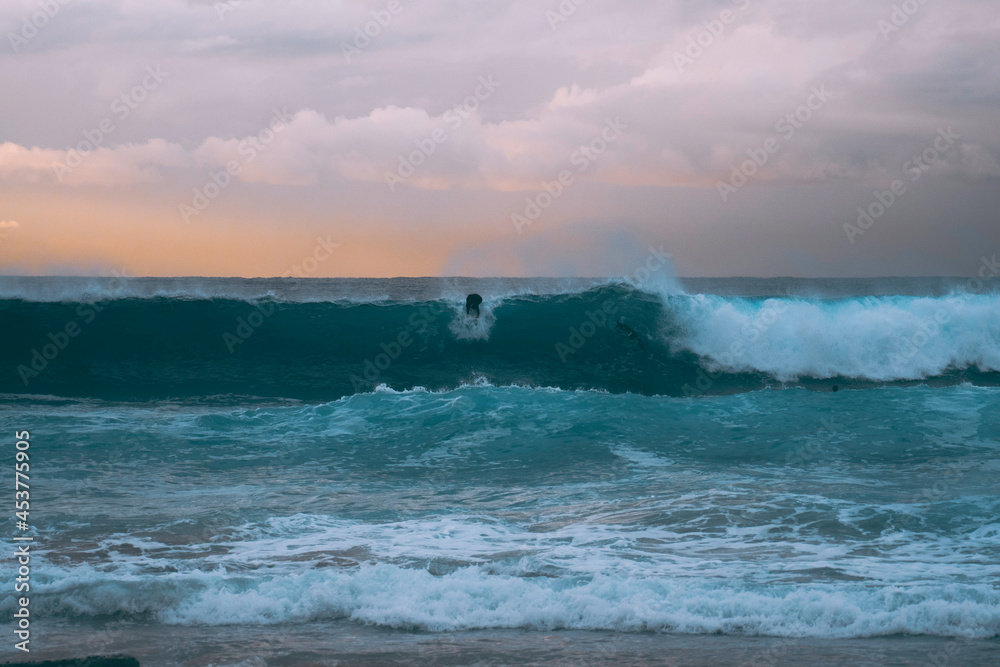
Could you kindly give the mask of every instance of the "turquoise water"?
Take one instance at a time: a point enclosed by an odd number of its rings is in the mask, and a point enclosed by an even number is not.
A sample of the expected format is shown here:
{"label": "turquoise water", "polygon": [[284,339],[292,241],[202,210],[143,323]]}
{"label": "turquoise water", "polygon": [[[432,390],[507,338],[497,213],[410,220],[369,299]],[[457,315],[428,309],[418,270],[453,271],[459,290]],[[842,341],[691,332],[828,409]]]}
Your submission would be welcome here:
{"label": "turquoise water", "polygon": [[[464,296],[445,281],[331,283],[342,292],[324,300],[316,286],[244,281],[160,282],[79,287],[5,279],[1,309],[20,323],[4,332],[2,430],[31,430],[36,640],[65,646],[75,627],[104,638],[100,648],[141,647],[133,637],[177,628],[303,631],[360,627],[430,636],[492,631],[625,633],[629,637],[714,635],[824,641],[917,636],[981,641],[1000,638],[1000,459],[1000,301],[991,293],[963,290],[961,283],[902,281],[887,285],[730,281],[699,291],[686,284],[670,290],[558,282],[475,284],[486,300],[478,322],[460,316]],[[26,385],[17,368],[76,317],[81,329]],[[259,647],[226,653],[224,665],[268,653]],[[393,356],[375,378],[365,379],[366,362],[381,367],[379,355]],[[12,585],[5,585],[0,610],[13,611]],[[237,331],[241,317],[252,329],[244,339]],[[255,310],[263,315],[258,327],[246,319]],[[242,338],[230,352],[225,333]],[[605,323],[594,318],[610,302]]]}

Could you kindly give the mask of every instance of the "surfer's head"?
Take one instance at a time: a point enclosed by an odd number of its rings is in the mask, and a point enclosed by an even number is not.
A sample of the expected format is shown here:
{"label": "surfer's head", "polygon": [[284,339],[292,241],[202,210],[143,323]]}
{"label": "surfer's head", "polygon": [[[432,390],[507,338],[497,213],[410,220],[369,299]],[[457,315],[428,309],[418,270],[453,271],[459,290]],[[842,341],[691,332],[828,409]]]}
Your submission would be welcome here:
{"label": "surfer's head", "polygon": [[479,307],[483,300],[481,296],[475,293],[467,295],[466,306],[466,315],[475,315],[477,318],[480,314]]}

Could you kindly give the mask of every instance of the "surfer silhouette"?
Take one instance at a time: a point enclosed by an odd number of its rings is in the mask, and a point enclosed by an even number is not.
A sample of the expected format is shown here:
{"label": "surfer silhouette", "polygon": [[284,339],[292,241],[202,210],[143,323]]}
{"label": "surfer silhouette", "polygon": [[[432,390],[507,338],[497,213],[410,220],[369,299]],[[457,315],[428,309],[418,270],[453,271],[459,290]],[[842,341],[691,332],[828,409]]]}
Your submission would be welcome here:
{"label": "surfer silhouette", "polygon": [[481,296],[475,293],[467,295],[466,304],[466,315],[473,315],[478,318],[480,314],[480,310],[479,307],[483,300]]}
{"label": "surfer silhouette", "polygon": [[646,349],[639,334],[621,319],[617,324],[617,328],[619,332],[626,336],[632,341],[636,343],[640,349]]}

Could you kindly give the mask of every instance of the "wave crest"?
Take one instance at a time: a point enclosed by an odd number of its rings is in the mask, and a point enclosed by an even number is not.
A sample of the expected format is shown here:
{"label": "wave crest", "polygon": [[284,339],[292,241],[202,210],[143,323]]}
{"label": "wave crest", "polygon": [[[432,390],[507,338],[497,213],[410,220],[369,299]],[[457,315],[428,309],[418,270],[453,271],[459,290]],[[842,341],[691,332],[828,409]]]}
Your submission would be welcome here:
{"label": "wave crest", "polygon": [[14,371],[0,376],[0,392],[139,399],[230,394],[320,400],[367,392],[382,384],[398,390],[421,386],[434,390],[454,388],[479,377],[495,385],[543,386],[647,394],[684,395],[744,392],[784,383],[842,383],[849,387],[901,381],[1000,383],[1000,294],[954,294],[936,297],[875,297],[832,300],[783,296],[755,298],[656,293],[613,282],[579,292],[487,294],[479,319],[465,317],[462,298],[301,303],[276,300],[125,298],[91,303],[0,300],[0,314],[19,325],[7,331],[7,344],[0,349],[0,365]]}

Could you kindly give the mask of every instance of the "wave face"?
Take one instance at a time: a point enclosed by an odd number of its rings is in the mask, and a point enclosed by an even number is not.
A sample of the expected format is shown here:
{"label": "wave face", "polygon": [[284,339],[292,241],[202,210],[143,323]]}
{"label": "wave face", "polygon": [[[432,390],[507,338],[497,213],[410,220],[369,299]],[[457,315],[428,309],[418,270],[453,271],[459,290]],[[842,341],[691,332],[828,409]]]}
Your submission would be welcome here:
{"label": "wave face", "polygon": [[410,298],[383,295],[378,286],[363,290],[341,287],[325,302],[313,287],[305,301],[291,299],[298,292],[286,283],[245,285],[231,287],[131,286],[114,290],[94,284],[71,293],[59,285],[32,295],[8,285],[0,313],[7,326],[0,355],[0,392],[49,394],[134,400],[229,395],[328,401],[384,385],[400,391],[417,387],[452,389],[471,382],[670,395],[725,394],[790,383],[856,386],[909,381],[998,383],[1000,367],[1000,297],[996,293],[858,297],[744,296],[648,292],[626,284],[606,284],[562,292],[552,283],[548,292],[516,291],[486,298],[479,320],[464,316],[462,295],[428,298],[416,288]]}

